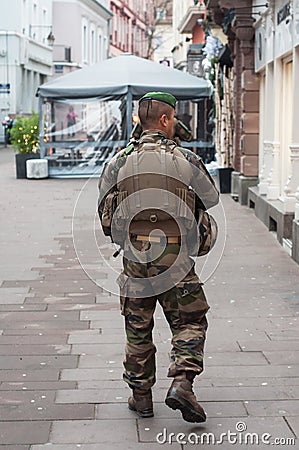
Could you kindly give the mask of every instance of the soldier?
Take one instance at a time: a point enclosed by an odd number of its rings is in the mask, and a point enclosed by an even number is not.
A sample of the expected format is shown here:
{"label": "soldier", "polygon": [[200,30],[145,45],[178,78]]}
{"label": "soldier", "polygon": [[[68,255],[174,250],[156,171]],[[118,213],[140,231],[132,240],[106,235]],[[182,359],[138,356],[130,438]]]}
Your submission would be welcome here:
{"label": "soldier", "polygon": [[[205,210],[217,204],[219,200],[219,193],[201,160],[195,153],[179,147],[173,140],[176,100],[171,94],[162,92],[149,92],[140,99],[138,113],[143,131],[139,140],[135,141],[108,163],[100,180],[99,214],[105,234],[112,235],[112,239],[124,248],[123,271],[119,278],[121,310],[125,318],[126,344],[123,377],[132,390],[132,395],[128,400],[128,407],[142,417],[153,417],[152,388],[156,380],[155,352],[156,348],[152,340],[153,317],[157,300],[162,307],[172,333],[172,343],[171,362],[168,374],[173,380],[165,400],[166,405],[173,409],[179,409],[187,422],[204,422],[206,418],[205,412],[195,397],[192,387],[194,378],[203,371],[203,353],[207,327],[206,314],[209,308],[201,283],[194,270],[194,260],[189,256],[194,253],[193,242],[190,249],[190,223],[189,211],[199,220]],[[113,211],[117,217],[113,235],[111,222]],[[196,255],[201,254],[197,246]]]}

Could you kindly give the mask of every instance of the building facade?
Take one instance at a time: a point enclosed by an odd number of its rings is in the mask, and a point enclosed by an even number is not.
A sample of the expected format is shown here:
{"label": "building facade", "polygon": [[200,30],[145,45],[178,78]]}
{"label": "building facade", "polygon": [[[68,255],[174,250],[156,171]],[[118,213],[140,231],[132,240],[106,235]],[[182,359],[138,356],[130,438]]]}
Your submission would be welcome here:
{"label": "building facade", "polygon": [[[53,0],[53,33],[55,37],[55,42],[53,46],[53,76],[55,77],[63,75],[79,68],[97,63],[109,57],[109,39],[112,14],[109,8],[109,1],[85,0]],[[66,16],[69,20],[64,20]]]}
{"label": "building facade", "polygon": [[154,25],[153,30],[154,32],[152,49],[153,53],[153,61],[163,64],[173,68],[173,57],[172,50],[174,46],[173,23],[173,0],[166,0],[160,4],[160,7],[157,7],[154,12]]}
{"label": "building facade", "polygon": [[192,33],[182,34],[180,30],[180,24],[188,9],[190,7],[195,4],[193,0],[186,0],[183,2],[180,0],[173,0],[173,33],[174,45],[172,49],[174,67],[180,70],[187,71],[187,54],[190,43],[192,40]]}
{"label": "building facade", "polygon": [[299,261],[299,129],[298,125],[299,109],[299,5],[297,1],[278,0],[269,2],[269,7],[262,10],[260,19],[255,23],[255,70],[259,77],[260,91],[259,180],[257,188],[251,190],[249,195],[251,204],[259,218],[267,225],[269,229],[277,233],[278,240],[289,252],[298,263]]}
{"label": "building facade", "polygon": [[[0,119],[9,114],[13,117],[19,114],[31,114],[33,110],[37,111],[38,104],[35,95],[36,90],[39,85],[45,82],[52,73],[53,34],[52,29],[52,0],[11,0],[9,7],[1,8],[0,23],[0,82],[1,86],[0,93]],[[0,133],[4,131],[1,128]]]}
{"label": "building facade", "polygon": [[110,8],[113,14],[111,23],[110,44],[110,52],[111,56],[117,56],[122,53],[127,52],[140,57],[148,57],[149,33],[153,19],[154,7],[154,1],[138,0],[112,0],[110,3]]}

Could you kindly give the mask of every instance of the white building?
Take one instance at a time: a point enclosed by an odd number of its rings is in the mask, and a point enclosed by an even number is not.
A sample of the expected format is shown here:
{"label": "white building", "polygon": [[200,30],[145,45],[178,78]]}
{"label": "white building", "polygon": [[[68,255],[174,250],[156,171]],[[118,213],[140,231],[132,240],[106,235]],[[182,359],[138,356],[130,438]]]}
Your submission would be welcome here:
{"label": "white building", "polygon": [[[12,0],[5,7],[1,8],[0,21],[0,83],[2,87],[0,91],[0,120],[7,114],[31,114],[33,110],[37,111],[37,100],[35,96],[36,89],[40,84],[45,82],[52,72],[52,23],[52,0]],[[1,126],[0,134],[3,131]]]}
{"label": "white building", "polygon": [[174,38],[172,22],[173,14],[173,0],[169,0],[168,2],[164,3],[164,7],[160,8],[156,8],[156,17],[154,17],[155,26],[154,39],[154,50],[153,61],[164,64],[173,67],[173,57],[172,50],[174,46]]}
{"label": "white building", "polygon": [[55,39],[53,57],[54,67],[53,76],[60,76],[78,68],[97,63],[108,58],[109,47],[110,25],[112,14],[109,8],[109,0],[53,0],[53,32]]}
{"label": "white building", "polygon": [[174,67],[180,70],[187,70],[187,52],[190,44],[192,40],[192,34],[187,35],[180,32],[180,26],[181,22],[187,11],[190,6],[194,5],[194,0],[187,0],[183,1],[179,0],[173,0],[173,33],[174,45],[172,49]]}
{"label": "white building", "polygon": [[[256,23],[255,54],[255,70],[259,74],[260,84],[260,127],[259,150],[259,183],[257,188],[251,188],[249,200],[256,213],[269,229],[276,232],[279,242],[291,251],[295,260],[299,262],[299,125],[298,121],[299,113],[299,2],[286,0],[271,0],[268,8],[261,11],[261,17]],[[255,0],[252,5],[261,3]]]}

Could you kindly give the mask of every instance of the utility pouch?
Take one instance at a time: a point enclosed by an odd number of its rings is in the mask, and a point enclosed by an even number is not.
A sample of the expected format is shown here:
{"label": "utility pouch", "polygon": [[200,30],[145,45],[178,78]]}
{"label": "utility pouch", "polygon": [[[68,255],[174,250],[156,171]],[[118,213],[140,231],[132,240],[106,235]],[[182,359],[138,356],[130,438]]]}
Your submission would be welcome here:
{"label": "utility pouch", "polygon": [[218,227],[216,222],[214,218],[208,212],[204,211],[203,212],[202,218],[199,224],[199,230],[201,242],[198,251],[198,256],[203,256],[207,254],[214,246],[217,239],[218,231]]}
{"label": "utility pouch", "polygon": [[210,252],[214,246],[217,239],[218,231],[218,227],[216,222],[214,218],[208,212],[201,210],[199,213],[199,218],[197,228],[193,227],[187,234],[187,242],[188,252],[190,256],[203,256]]}
{"label": "utility pouch", "polygon": [[114,191],[114,192],[108,194],[105,199],[104,203],[102,216],[101,219],[101,223],[103,231],[106,237],[107,236],[111,236],[111,227],[112,223],[113,215],[117,207],[118,191]]}
{"label": "utility pouch", "polygon": [[178,218],[183,219],[186,229],[190,229],[195,220],[195,195],[194,191],[182,188],[176,188],[175,192],[178,198],[176,214]]}
{"label": "utility pouch", "polygon": [[101,218],[101,222],[104,234],[107,236],[111,236],[111,230],[113,217],[116,210],[118,207],[118,213],[116,219],[117,223],[120,220],[127,220],[129,216],[128,213],[127,207],[125,206],[126,202],[122,201],[127,197],[127,191],[114,191],[106,196],[103,208],[103,213]]}

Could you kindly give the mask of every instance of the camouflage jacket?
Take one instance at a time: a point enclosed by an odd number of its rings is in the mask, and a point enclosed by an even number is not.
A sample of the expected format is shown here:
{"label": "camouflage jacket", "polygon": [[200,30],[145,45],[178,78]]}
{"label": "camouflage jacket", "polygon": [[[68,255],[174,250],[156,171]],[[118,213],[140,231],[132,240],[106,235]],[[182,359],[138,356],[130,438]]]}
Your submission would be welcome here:
{"label": "camouflage jacket", "polygon": [[[175,142],[167,139],[164,133],[158,130],[152,130],[143,132],[141,137],[146,137],[149,142],[156,143],[163,139],[170,145],[179,150],[190,164],[192,169],[192,177],[190,183],[191,188],[196,192],[198,200],[197,207],[201,209],[206,210],[216,205],[219,200],[219,193],[214,182],[202,161],[200,157],[191,151],[178,146]],[[117,181],[119,171],[125,163],[128,156],[134,151],[138,150],[138,141],[131,141],[127,147],[112,158],[105,167],[99,182],[99,197],[98,210],[100,218],[102,214],[104,201],[107,194],[118,190]],[[144,228],[142,231],[145,232]]]}

